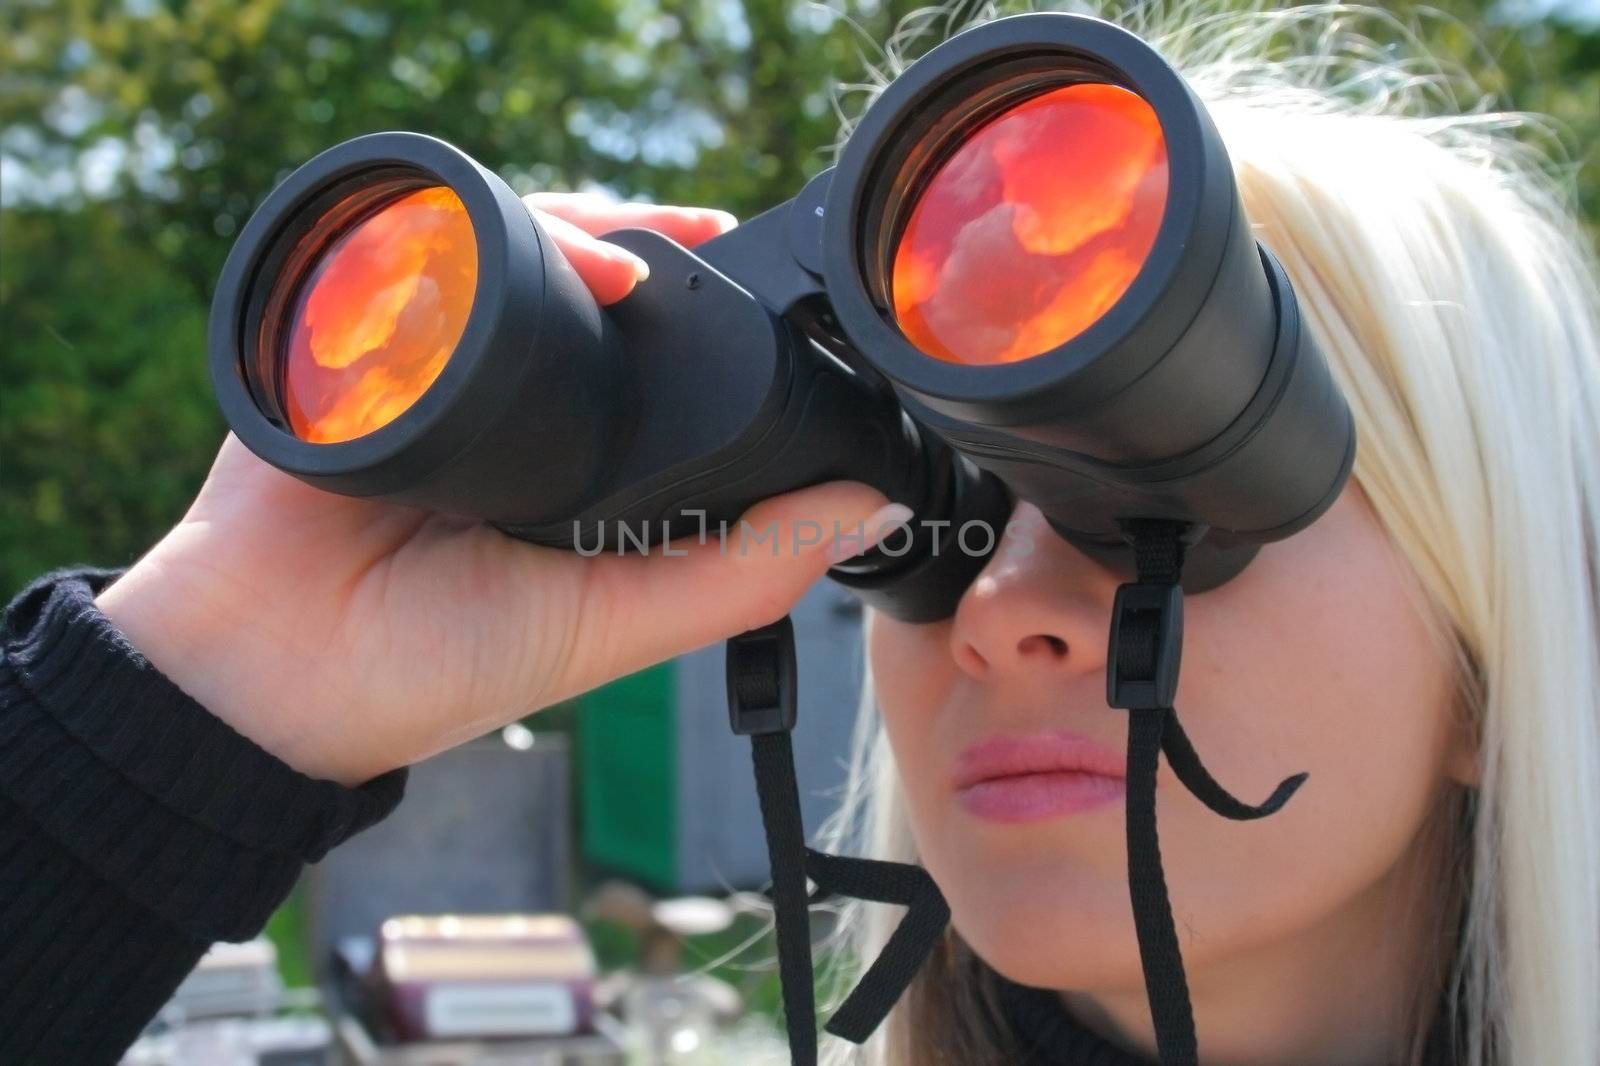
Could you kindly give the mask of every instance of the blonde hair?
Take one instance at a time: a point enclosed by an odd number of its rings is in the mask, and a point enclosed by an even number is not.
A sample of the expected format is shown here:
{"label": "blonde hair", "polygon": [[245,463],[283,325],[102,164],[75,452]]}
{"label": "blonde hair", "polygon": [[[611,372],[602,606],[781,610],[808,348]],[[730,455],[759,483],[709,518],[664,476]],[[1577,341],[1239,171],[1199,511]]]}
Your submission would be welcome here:
{"label": "blonde hair", "polygon": [[[1278,255],[1354,412],[1360,443],[1354,477],[1414,573],[1459,680],[1460,704],[1480,740],[1480,779],[1457,866],[1463,879],[1461,933],[1448,980],[1462,1066],[1600,1064],[1600,582],[1600,304],[1596,271],[1538,118],[1489,110],[1468,77],[1428,56],[1413,29],[1383,10],[1322,4],[1280,9],[1184,3],[1100,4],[1090,11],[1144,36],[1184,74],[1211,110],[1232,158],[1245,207],[1259,238]],[[991,974],[952,933],[866,1049],[831,1043],[830,1063],[983,1066],[1017,1061],[992,1002]],[[858,724],[844,806],[825,834],[828,848],[916,862],[895,768],[869,696]],[[871,960],[899,913],[877,905],[851,905],[840,917],[841,959]],[[910,15],[885,52],[868,94],[899,70],[912,46],[960,28],[949,7]]]}

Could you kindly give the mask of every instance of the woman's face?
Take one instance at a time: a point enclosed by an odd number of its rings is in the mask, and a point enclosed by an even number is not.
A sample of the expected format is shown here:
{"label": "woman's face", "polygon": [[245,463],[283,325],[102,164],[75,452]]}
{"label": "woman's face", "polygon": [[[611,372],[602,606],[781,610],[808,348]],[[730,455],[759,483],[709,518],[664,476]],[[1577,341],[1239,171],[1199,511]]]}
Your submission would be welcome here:
{"label": "woman's face", "polygon": [[[1215,590],[1186,598],[1184,657],[1176,708],[1201,757],[1219,782],[1246,802],[1260,802],[1285,775],[1307,770],[1310,778],[1281,813],[1252,823],[1230,822],[1204,808],[1162,765],[1157,791],[1162,857],[1187,966],[1193,974],[1325,927],[1402,866],[1451,773],[1468,778],[1472,761],[1454,725],[1450,665],[1428,631],[1403,567],[1358,489],[1350,488],[1317,524],[1284,542],[1266,546],[1241,575]],[[1141,974],[1128,897],[1121,780],[1127,714],[1106,705],[1106,648],[1112,602],[1120,579],[1054,535],[1036,508],[1023,504],[999,549],[948,621],[926,626],[875,618],[869,639],[877,692],[920,856],[950,902],[955,928],[988,963],[1013,981],[1085,992],[1139,988]]]}

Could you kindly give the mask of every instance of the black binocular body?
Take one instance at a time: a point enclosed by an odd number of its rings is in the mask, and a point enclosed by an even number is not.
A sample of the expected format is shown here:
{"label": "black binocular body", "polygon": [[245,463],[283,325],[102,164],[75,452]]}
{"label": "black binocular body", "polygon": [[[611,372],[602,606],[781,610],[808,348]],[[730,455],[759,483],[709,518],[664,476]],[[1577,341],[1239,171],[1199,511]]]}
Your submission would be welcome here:
{"label": "black binocular body", "polygon": [[1149,45],[1110,24],[1077,15],[1037,14],[1006,18],[950,39],[913,65],[870,105],[833,166],[784,203],[691,250],[649,230],[606,234],[650,264],[649,277],[604,309],[507,183],[450,144],[416,133],[379,133],[340,144],[306,163],[270,194],[242,232],[220,278],[208,333],[214,385],[232,430],[265,461],[326,490],[475,516],[532,543],[584,551],[637,550],[727,527],[762,498],[825,480],[855,479],[912,508],[909,527],[830,572],[871,604],[912,622],[947,617],[999,538],[1017,498],[1038,506],[1058,533],[1110,566],[1128,565],[1127,521],[1172,518],[1190,529],[1185,588],[1195,592],[1227,581],[1265,544],[1311,524],[1335,500],[1351,470],[1356,442],[1350,412],[1301,316],[1287,274],[1252,234],[1220,136],[1190,87]]}

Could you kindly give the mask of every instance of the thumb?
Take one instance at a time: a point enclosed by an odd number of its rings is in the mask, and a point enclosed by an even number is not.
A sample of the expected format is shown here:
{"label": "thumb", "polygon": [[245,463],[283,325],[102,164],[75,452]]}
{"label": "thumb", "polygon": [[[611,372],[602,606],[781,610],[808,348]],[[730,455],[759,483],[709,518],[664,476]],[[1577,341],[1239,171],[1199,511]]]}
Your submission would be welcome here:
{"label": "thumb", "polygon": [[623,674],[782,618],[832,564],[864,551],[912,515],[903,504],[889,504],[878,490],[853,482],[833,482],[802,489],[763,501],[723,528],[710,527],[701,535],[682,538],[648,556],[606,556],[596,558],[595,586],[612,602],[601,607],[618,658],[609,668]]}
{"label": "thumb", "polygon": [[725,591],[725,607],[717,611],[717,631],[710,639],[719,639],[769,624],[782,617],[832,565],[869,549],[893,529],[911,518],[911,510],[902,504],[889,503],[882,494],[861,484],[841,482],[817,486],[764,501],[747,512],[720,543],[705,546],[719,549],[706,560],[711,580]]}

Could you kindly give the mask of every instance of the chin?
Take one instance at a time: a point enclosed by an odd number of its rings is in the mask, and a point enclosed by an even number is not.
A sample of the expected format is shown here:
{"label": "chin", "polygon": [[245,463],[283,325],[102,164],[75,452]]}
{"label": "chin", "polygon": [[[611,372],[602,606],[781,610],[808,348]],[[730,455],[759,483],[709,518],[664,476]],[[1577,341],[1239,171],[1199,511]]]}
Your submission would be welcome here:
{"label": "chin", "polygon": [[984,865],[967,855],[948,871],[932,856],[923,857],[951,907],[953,928],[981,959],[1005,978],[1029,986],[1067,990],[1088,990],[1141,984],[1142,972],[1124,874],[1119,870],[1114,878],[1069,860],[1035,859],[1029,863]]}

